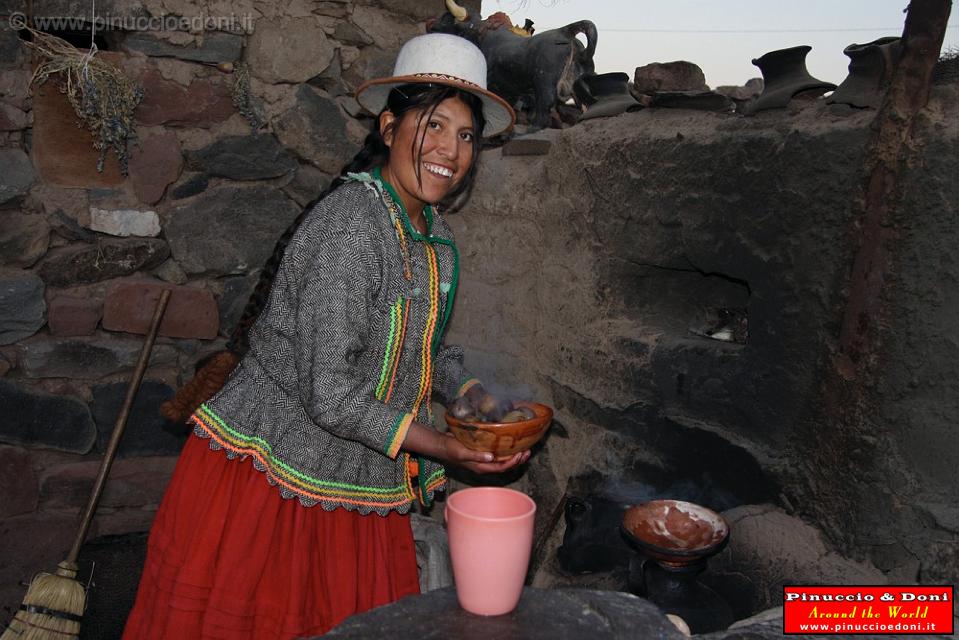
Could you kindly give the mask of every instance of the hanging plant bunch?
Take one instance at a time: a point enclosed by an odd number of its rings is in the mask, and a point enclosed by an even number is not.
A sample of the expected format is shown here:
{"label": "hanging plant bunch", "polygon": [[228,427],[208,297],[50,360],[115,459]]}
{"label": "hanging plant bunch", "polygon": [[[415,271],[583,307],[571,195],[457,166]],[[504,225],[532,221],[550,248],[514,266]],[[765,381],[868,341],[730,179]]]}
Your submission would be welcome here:
{"label": "hanging plant bunch", "polygon": [[251,134],[255,134],[265,123],[262,115],[251,93],[249,66],[242,61],[232,68],[234,75],[231,90],[232,101],[235,108],[251,125]]}
{"label": "hanging plant bunch", "polygon": [[99,151],[97,170],[102,172],[106,155],[111,149],[116,154],[123,176],[128,174],[128,145],[136,136],[133,114],[143,95],[143,89],[123,74],[117,67],[95,55],[95,48],[88,52],[80,50],[64,40],[28,27],[34,41],[25,43],[46,59],[34,72],[31,84],[43,84],[51,76],[59,74],[62,80],[60,91],[66,94],[81,123],[93,136],[93,147]]}

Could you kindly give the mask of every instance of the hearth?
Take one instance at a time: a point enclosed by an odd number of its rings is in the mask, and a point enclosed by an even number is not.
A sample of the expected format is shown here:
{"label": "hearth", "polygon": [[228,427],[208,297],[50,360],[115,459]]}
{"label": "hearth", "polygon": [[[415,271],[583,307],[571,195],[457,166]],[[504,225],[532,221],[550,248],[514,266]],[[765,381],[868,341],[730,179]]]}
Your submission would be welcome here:
{"label": "hearth", "polygon": [[704,633],[726,629],[734,620],[732,609],[721,595],[698,580],[697,576],[706,570],[708,558],[720,552],[729,542],[729,526],[720,515],[709,509],[693,503],[675,500],[654,500],[626,509],[621,527],[622,534],[638,553],[629,560],[628,590],[651,601],[666,613],[682,617],[692,633]]}

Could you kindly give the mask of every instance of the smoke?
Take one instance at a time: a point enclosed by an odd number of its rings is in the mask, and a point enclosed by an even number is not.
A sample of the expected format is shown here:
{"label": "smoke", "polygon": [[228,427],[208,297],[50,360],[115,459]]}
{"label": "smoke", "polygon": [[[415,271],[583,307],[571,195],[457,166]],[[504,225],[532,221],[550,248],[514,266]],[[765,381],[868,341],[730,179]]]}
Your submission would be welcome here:
{"label": "smoke", "polygon": [[592,493],[614,502],[625,505],[635,505],[658,499],[670,499],[691,502],[720,512],[742,504],[742,500],[726,488],[720,486],[712,480],[708,473],[703,473],[697,478],[688,478],[680,479],[662,486],[657,486],[639,481],[604,477],[600,484],[593,488]]}

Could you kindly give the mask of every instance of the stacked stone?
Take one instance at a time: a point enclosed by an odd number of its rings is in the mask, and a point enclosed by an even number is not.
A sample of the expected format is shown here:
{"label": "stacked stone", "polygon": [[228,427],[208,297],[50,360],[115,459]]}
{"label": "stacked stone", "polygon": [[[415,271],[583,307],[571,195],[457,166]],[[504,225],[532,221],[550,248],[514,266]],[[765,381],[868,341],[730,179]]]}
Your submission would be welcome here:
{"label": "stacked stone", "polygon": [[[191,375],[198,359],[223,347],[276,240],[305,205],[319,195],[360,146],[369,126],[350,94],[365,78],[388,73],[401,42],[424,31],[423,21],[442,12],[442,3],[374,0],[319,0],[292,3],[255,0],[233,6],[236,29],[198,32],[102,30],[97,37],[101,55],[143,86],[145,97],[135,113],[138,139],[132,146],[127,176],[110,155],[102,172],[96,170],[97,151],[55,82],[29,87],[34,61],[15,30],[0,29],[0,416],[0,605],[12,605],[23,597],[21,583],[39,569],[54,567],[67,551],[121,404],[160,289],[172,288],[173,294],[90,537],[147,530],[185,435],[185,427],[165,423],[157,408]],[[136,24],[136,18],[216,16],[216,8],[204,0],[149,0],[133,5],[116,0],[97,3],[97,14]],[[252,100],[264,123],[256,132],[234,105],[231,68],[248,67]]]}

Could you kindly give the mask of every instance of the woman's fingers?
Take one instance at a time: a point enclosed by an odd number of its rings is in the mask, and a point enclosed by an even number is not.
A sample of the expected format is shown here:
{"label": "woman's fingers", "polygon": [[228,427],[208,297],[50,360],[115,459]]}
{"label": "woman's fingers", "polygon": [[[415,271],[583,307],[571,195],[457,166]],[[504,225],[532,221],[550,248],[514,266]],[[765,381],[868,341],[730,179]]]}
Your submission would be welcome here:
{"label": "woman's fingers", "polygon": [[495,460],[492,453],[471,450],[454,438],[451,433],[447,433],[446,448],[446,460],[464,467],[476,473],[500,473],[527,462],[531,455],[530,451],[519,452],[506,459],[499,461]]}
{"label": "woman's fingers", "polygon": [[479,473],[501,473],[527,462],[531,455],[529,451],[517,453],[510,457],[501,461],[468,463],[463,465],[472,471]]}

